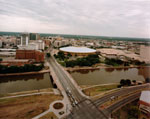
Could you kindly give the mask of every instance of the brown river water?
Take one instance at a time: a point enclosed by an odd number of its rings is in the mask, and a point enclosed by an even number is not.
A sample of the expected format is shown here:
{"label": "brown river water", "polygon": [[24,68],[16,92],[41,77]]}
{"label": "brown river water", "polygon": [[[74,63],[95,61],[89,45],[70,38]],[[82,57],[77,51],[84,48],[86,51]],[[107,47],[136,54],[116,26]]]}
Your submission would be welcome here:
{"label": "brown river water", "polygon": [[146,79],[144,78],[150,77],[150,67],[142,67],[140,68],[103,68],[99,69],[85,70],[79,70],[71,72],[70,73],[76,82],[80,85],[96,85],[100,84],[115,83],[119,83],[121,79],[127,79],[140,81],[144,81]]}
{"label": "brown river water", "polygon": [[[146,79],[144,78],[150,77],[150,67],[147,67],[143,68],[106,68],[87,70],[78,70],[70,73],[76,82],[80,85],[94,85],[112,83],[119,83],[121,79],[128,79],[140,81],[144,81]],[[49,73],[44,73],[46,74],[29,75],[23,76],[16,76],[0,77],[0,94],[10,93],[24,91],[35,90],[47,88],[52,88],[52,84],[50,78]]]}

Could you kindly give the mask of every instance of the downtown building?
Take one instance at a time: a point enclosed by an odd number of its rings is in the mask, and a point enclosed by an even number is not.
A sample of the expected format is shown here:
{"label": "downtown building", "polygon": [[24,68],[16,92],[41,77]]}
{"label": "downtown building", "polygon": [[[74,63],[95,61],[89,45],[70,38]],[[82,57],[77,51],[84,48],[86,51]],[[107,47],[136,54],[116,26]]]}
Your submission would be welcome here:
{"label": "downtown building", "polygon": [[40,51],[36,50],[16,50],[16,59],[26,59],[33,60],[35,62],[44,62],[44,53]]}

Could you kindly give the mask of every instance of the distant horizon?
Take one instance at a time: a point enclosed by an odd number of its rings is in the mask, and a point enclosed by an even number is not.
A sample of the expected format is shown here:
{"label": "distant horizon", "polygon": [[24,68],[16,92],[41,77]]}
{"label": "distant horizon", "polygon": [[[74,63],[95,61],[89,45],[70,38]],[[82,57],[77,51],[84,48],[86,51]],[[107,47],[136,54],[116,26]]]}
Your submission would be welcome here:
{"label": "distant horizon", "polygon": [[89,34],[91,35],[77,34],[70,34],[56,33],[50,33],[46,32],[48,33],[40,32],[23,32],[19,31],[21,32],[17,31],[0,31],[0,33],[8,33],[6,32],[13,33],[35,33],[39,34],[52,35],[64,35],[77,36],[86,36],[93,37],[91,36],[96,37],[105,37],[112,38],[110,37],[115,38],[131,38],[135,39],[133,38],[138,39],[150,39],[150,37],[134,37],[120,36],[109,36],[97,35],[93,35]]}

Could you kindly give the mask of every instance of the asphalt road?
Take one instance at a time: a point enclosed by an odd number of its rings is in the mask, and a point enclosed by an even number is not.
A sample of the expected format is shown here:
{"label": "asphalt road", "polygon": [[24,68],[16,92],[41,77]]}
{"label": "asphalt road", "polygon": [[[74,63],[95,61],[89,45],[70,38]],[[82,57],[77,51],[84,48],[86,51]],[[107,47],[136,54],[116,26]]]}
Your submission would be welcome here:
{"label": "asphalt road", "polygon": [[150,88],[150,84],[145,84],[143,85],[134,86],[126,88],[122,88],[121,90],[114,92],[110,94],[108,94],[98,99],[93,101],[94,104],[98,107],[102,104],[112,99],[111,98],[113,95],[114,97],[121,96],[131,93],[135,91],[143,89]]}
{"label": "asphalt road", "polygon": [[142,92],[137,92],[139,93],[136,93],[125,98],[121,100],[110,106],[105,110],[110,114],[117,109],[127,104],[128,103],[129,103],[139,98],[141,93]]}

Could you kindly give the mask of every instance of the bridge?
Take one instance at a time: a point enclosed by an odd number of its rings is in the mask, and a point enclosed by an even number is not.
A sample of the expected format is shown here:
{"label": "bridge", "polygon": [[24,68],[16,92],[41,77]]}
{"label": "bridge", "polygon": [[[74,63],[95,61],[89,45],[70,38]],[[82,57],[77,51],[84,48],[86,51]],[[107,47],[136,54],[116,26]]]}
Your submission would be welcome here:
{"label": "bridge", "polygon": [[[115,105],[113,105],[108,108],[104,110],[102,110],[98,107],[102,104],[110,100],[112,96],[119,96],[133,92],[140,89],[141,90],[147,88],[149,88],[150,86],[149,84],[139,85],[140,86],[135,86],[128,88],[123,88],[118,91],[105,95],[102,97],[96,100],[92,100],[85,96],[76,84],[67,73],[56,61],[52,55],[48,60],[49,66],[52,73],[51,75],[55,77],[54,81],[62,93],[64,93],[69,99],[73,107],[71,113],[66,117],[69,119],[108,119],[113,110],[117,108],[118,109],[120,104],[121,105],[124,103],[118,103]],[[129,102],[130,98],[126,98],[128,99],[126,103]],[[137,98],[139,95],[138,93],[138,95]]]}

